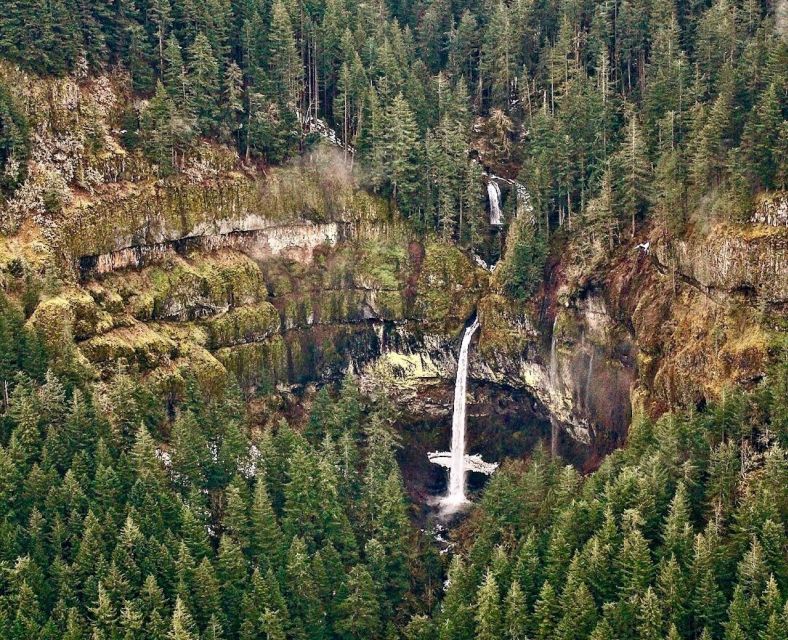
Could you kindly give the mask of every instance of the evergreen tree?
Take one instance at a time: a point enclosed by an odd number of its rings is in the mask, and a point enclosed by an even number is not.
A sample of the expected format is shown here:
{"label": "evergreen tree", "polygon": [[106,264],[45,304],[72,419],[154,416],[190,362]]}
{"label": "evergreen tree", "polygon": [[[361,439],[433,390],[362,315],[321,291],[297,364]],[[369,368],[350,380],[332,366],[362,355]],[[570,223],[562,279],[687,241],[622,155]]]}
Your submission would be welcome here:
{"label": "evergreen tree", "polygon": [[186,68],[183,59],[182,50],[179,42],[175,35],[171,34],[167,40],[166,46],[162,55],[162,71],[161,73],[162,81],[169,95],[175,102],[176,108],[187,109],[188,87]]}
{"label": "evergreen tree", "polygon": [[190,111],[196,119],[197,127],[202,134],[209,134],[215,130],[218,122],[218,101],[220,87],[219,74],[219,67],[209,40],[204,32],[200,32],[188,50],[188,88],[187,101]]}
{"label": "evergreen tree", "polygon": [[549,581],[545,581],[540,590],[538,598],[535,604],[533,619],[533,633],[536,640],[547,640],[553,636],[553,633],[558,620],[559,610],[558,598],[554,589]]}
{"label": "evergreen tree", "polygon": [[496,640],[503,637],[503,622],[501,612],[501,600],[498,586],[492,573],[488,571],[483,583],[478,592],[476,610],[476,637],[480,640]]}
{"label": "evergreen tree", "polygon": [[173,612],[170,630],[168,636],[169,640],[198,640],[198,636],[194,631],[194,625],[188,610],[181,599],[177,598]]}
{"label": "evergreen tree", "polygon": [[25,180],[27,168],[27,159],[30,152],[29,133],[27,119],[15,104],[11,92],[4,82],[0,81],[0,198],[4,198],[12,194],[15,189]]}
{"label": "evergreen tree", "polygon": [[505,637],[509,640],[526,640],[527,636],[528,620],[527,614],[528,608],[525,594],[521,588],[519,582],[515,579],[512,583],[506,598],[505,607]]}
{"label": "evergreen tree", "polygon": [[350,570],[345,588],[347,593],[338,606],[338,612],[339,618],[336,624],[336,630],[344,638],[360,639],[378,637],[381,629],[380,609],[376,595],[373,580],[368,571],[361,565],[357,565]]}
{"label": "evergreen tree", "polygon": [[646,152],[645,143],[636,112],[630,105],[627,112],[627,121],[625,127],[625,135],[616,156],[618,171],[618,203],[622,211],[630,214],[633,238],[635,233],[635,222],[638,217],[642,216],[651,200],[651,184],[652,168]]}

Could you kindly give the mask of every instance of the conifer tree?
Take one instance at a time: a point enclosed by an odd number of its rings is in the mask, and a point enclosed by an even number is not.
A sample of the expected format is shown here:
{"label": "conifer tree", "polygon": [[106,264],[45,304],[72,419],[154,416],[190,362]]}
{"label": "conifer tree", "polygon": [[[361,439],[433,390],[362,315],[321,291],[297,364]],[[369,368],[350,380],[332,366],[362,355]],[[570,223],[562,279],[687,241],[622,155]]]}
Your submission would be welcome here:
{"label": "conifer tree", "polygon": [[635,231],[635,222],[637,218],[643,215],[651,200],[651,185],[652,167],[647,155],[645,143],[636,111],[630,106],[627,111],[627,121],[625,127],[625,134],[616,156],[619,174],[617,182],[620,208],[624,213],[628,213],[631,219],[631,233],[634,238]]}
{"label": "conifer tree", "polygon": [[171,8],[169,0],[152,0],[147,10],[147,17],[154,29],[156,43],[159,73],[161,74],[164,67],[164,58],[165,44],[171,23]]}
{"label": "conifer tree", "polygon": [[418,132],[413,113],[402,94],[398,94],[387,108],[383,118],[384,124],[382,147],[390,173],[390,182],[392,197],[398,202],[405,213],[411,215],[417,213],[420,204],[418,196],[420,182],[419,171],[421,164],[421,156]]}
{"label": "conifer tree", "polygon": [[293,540],[288,553],[285,569],[286,582],[285,587],[288,611],[295,628],[303,631],[310,640],[320,638],[324,631],[323,614],[308,560],[308,554],[306,545],[303,539],[297,536]]}
{"label": "conifer tree", "polygon": [[553,636],[553,633],[558,620],[559,610],[558,597],[554,589],[549,581],[545,581],[541,588],[536,602],[534,607],[533,622],[533,633],[536,640],[547,640]]}
{"label": "conifer tree", "polygon": [[475,618],[476,622],[476,637],[480,640],[497,640],[503,637],[503,622],[501,614],[501,600],[498,585],[492,573],[488,571],[478,593]]}
{"label": "conifer tree", "polygon": [[519,583],[515,578],[511,585],[505,601],[505,637],[509,640],[526,640],[528,636],[527,632],[529,620],[528,619],[528,608],[526,599],[526,595],[521,588]]}
{"label": "conifer tree", "polygon": [[172,33],[168,38],[163,54],[163,65],[161,73],[162,81],[168,93],[175,102],[176,109],[185,109],[187,106],[187,81],[186,68],[184,64],[181,46],[176,36]]}
{"label": "conifer tree", "polygon": [[187,99],[190,111],[196,119],[197,127],[201,133],[208,134],[215,130],[218,119],[218,106],[217,101],[220,86],[219,75],[219,66],[210,42],[204,32],[200,32],[195,39],[188,52],[188,71],[187,76],[189,85]]}
{"label": "conifer tree", "polygon": [[270,84],[269,95],[276,96],[281,100],[281,104],[291,111],[298,107],[302,83],[302,70],[290,15],[282,0],[274,0],[271,11],[271,25],[268,37],[268,77]]}
{"label": "conifer tree", "polygon": [[195,633],[194,626],[191,615],[183,602],[179,596],[176,601],[172,617],[170,629],[168,636],[168,640],[198,640],[199,636]]}
{"label": "conifer tree", "polygon": [[251,512],[250,545],[252,556],[264,569],[271,568],[276,572],[281,567],[283,556],[283,537],[269,498],[265,481],[265,477],[262,472],[258,472]]}
{"label": "conifer tree", "polygon": [[350,570],[345,587],[347,594],[338,606],[338,612],[339,618],[336,624],[336,629],[343,637],[361,640],[365,638],[379,637],[381,628],[380,607],[375,592],[375,587],[372,577],[363,565],[356,565]]}

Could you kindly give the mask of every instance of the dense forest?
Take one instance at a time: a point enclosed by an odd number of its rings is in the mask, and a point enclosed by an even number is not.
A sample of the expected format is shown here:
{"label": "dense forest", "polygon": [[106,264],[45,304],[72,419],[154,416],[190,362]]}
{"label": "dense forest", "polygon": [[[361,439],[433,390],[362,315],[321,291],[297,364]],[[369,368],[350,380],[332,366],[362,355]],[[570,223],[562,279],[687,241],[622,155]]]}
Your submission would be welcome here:
{"label": "dense forest", "polygon": [[[315,123],[324,119],[358,160],[368,186],[395,199],[402,211],[423,226],[467,243],[477,242],[482,166],[467,159],[471,140],[484,138],[486,163],[519,172],[518,180],[528,187],[541,232],[524,235],[523,261],[542,255],[538,246],[555,227],[581,228],[603,246],[612,246],[650,212],[679,231],[707,192],[718,195],[713,213],[734,219],[743,216],[754,192],[786,186],[788,48],[771,1],[511,1],[346,2],[342,0],[117,0],[113,2],[6,0],[0,22],[0,55],[40,74],[87,74],[114,68],[126,69],[136,92],[150,100],[129,108],[124,142],[131,148],[142,148],[164,175],[178,170],[178,160],[199,135],[236,144],[245,158],[279,162],[303,150]],[[4,88],[0,92],[3,123],[0,160],[17,159],[3,177],[6,192],[24,166],[25,133]]]}
{"label": "dense forest", "polygon": [[[385,398],[363,391],[352,374],[317,391],[304,419],[261,429],[250,416],[249,397],[231,374],[208,392],[192,377],[175,406],[157,394],[135,368],[119,362],[110,376],[88,375],[68,345],[55,358],[29,320],[42,292],[26,283],[21,296],[0,296],[0,638],[11,640],[783,640],[788,637],[788,360],[784,356],[746,391],[725,388],[718,402],[667,408],[659,418],[636,414],[625,444],[585,475],[540,445],[525,459],[505,461],[444,547],[420,523],[403,479],[396,409]],[[103,73],[129,84],[120,137],[125,151],[143,155],[161,181],[176,180],[200,143],[229,146],[249,171],[291,162],[328,136],[363,187],[393,203],[413,234],[474,250],[489,236],[484,185],[491,173],[513,185],[504,206],[513,214],[525,192],[529,215],[507,216],[502,291],[522,304],[542,286],[552,241],[573,242],[573,254],[589,265],[654,224],[668,237],[713,220],[746,223],[758,195],[788,189],[788,45],[785,3],[758,0],[1,0],[0,58],[40,77],[73,77],[84,83]],[[18,95],[0,79],[0,210],[20,190],[37,142]]]}
{"label": "dense forest", "polygon": [[349,377],[333,395],[326,386],[319,392],[302,433],[283,423],[263,434],[250,435],[243,402],[231,381],[212,398],[191,385],[176,420],[169,420],[158,398],[122,369],[107,383],[59,379],[48,371],[45,351],[14,309],[4,302],[0,319],[0,377],[7,382],[0,433],[1,550],[0,637],[9,639],[128,640],[403,638],[410,640],[540,640],[783,639],[788,633],[786,539],[788,458],[788,366],[774,372],[771,383],[749,397],[736,392],[703,412],[667,414],[655,422],[643,419],[633,425],[626,449],[609,456],[599,470],[585,478],[538,448],[527,462],[511,462],[489,482],[477,512],[465,523],[464,552],[453,554],[444,586],[445,558],[424,531],[412,527],[396,452],[399,445],[390,408],[365,398]]}

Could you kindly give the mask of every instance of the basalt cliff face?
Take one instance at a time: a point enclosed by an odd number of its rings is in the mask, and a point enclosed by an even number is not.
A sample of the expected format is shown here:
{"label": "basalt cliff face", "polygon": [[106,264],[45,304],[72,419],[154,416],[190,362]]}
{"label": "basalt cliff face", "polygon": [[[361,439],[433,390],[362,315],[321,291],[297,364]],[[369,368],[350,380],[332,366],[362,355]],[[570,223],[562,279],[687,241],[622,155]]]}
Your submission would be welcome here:
{"label": "basalt cliff face", "polygon": [[[28,190],[8,209],[0,242],[0,284],[25,305],[30,324],[39,331],[64,370],[76,366],[97,376],[112,376],[121,360],[174,400],[183,392],[187,376],[194,375],[208,392],[231,374],[250,395],[337,378],[352,367],[366,388],[382,392],[413,416],[443,417],[451,411],[445,390],[453,384],[460,338],[467,323],[478,313],[482,326],[471,350],[469,376],[476,403],[495,411],[497,395],[528,404],[528,413],[551,419],[571,439],[599,455],[622,443],[634,412],[660,413],[670,407],[698,404],[719,396],[730,385],[754,386],[784,345],[788,296],[788,232],[785,195],[775,194],[761,203],[748,224],[710,227],[673,240],[657,227],[640,230],[636,240],[591,267],[578,268],[570,242],[547,267],[544,285],[531,301],[514,300],[504,295],[498,273],[485,270],[465,251],[437,239],[420,239],[385,201],[358,188],[342,161],[330,151],[319,150],[295,165],[264,172],[244,165],[229,150],[206,146],[189,162],[191,169],[178,177],[160,178],[138,158],[124,155],[113,127],[121,99],[108,78],[85,88],[64,80],[53,81],[47,90],[30,83],[26,92],[31,103],[46,102],[35,128],[38,152]],[[103,141],[98,152],[87,141],[98,136]]]}

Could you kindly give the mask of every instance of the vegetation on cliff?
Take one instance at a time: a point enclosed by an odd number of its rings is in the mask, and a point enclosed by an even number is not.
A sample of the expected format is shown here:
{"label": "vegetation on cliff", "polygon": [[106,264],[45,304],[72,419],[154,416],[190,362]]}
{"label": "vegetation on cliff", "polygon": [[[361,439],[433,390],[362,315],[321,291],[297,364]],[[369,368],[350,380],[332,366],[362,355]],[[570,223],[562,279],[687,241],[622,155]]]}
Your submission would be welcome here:
{"label": "vegetation on cliff", "polygon": [[[763,0],[560,0],[402,0],[6,0],[0,12],[0,375],[0,637],[12,640],[332,640],[781,640],[788,637],[788,361],[785,357],[788,142],[786,3]],[[540,446],[524,460],[505,460],[462,525],[437,545],[406,496],[392,388],[410,370],[415,378],[445,376],[448,348],[475,314],[483,326],[475,353],[488,381],[527,390],[533,413],[546,409],[584,444],[619,443],[634,412],[626,447],[590,464],[586,477]],[[363,395],[351,374],[385,351],[373,397]],[[504,226],[491,229],[483,195],[503,191]],[[478,256],[502,262],[492,274]]]}
{"label": "vegetation on cliff", "polygon": [[749,396],[736,393],[702,412],[668,414],[656,421],[637,419],[627,448],[610,456],[599,470],[585,478],[538,448],[528,462],[511,462],[492,479],[478,508],[461,532],[462,553],[454,554],[443,593],[444,561],[410,522],[388,409],[363,397],[349,377],[334,396],[326,387],[316,395],[302,433],[283,422],[271,430],[250,429],[242,399],[231,379],[209,392],[191,377],[174,421],[149,387],[121,370],[107,384],[46,373],[46,353],[6,301],[0,316],[0,380],[7,391],[0,423],[1,550],[0,635],[10,640],[51,639],[279,638],[538,639],[784,638],[788,630],[786,566],[788,367],[775,371],[771,382]]}

